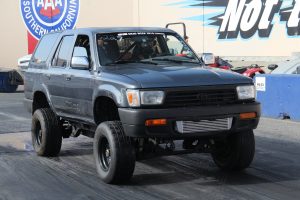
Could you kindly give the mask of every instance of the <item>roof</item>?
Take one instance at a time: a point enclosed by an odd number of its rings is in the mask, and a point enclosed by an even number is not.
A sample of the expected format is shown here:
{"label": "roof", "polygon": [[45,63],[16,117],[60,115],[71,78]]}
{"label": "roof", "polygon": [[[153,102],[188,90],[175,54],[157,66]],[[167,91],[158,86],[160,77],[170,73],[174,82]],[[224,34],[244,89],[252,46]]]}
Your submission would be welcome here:
{"label": "roof", "polygon": [[127,32],[153,32],[170,33],[174,33],[174,31],[166,28],[152,27],[101,27],[97,28],[95,27],[93,28],[78,28],[71,30],[67,30],[64,32],[76,32],[78,31],[83,32],[102,33],[110,33]]}

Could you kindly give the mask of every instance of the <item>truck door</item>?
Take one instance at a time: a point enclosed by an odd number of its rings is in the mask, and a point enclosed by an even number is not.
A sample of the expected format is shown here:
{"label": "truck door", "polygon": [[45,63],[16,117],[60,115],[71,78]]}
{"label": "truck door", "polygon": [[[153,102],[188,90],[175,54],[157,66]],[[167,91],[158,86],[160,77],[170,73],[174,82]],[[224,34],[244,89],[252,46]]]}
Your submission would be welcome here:
{"label": "truck door", "polygon": [[86,58],[87,62],[86,61],[87,66],[83,67],[77,66],[72,66],[72,61],[69,68],[64,72],[65,78],[65,88],[64,92],[66,96],[65,105],[68,109],[66,114],[67,114],[75,118],[82,119],[93,122],[93,107],[92,103],[93,89],[92,85],[93,81],[94,71],[92,70],[93,58],[91,53],[90,42],[91,41],[88,35],[78,35],[75,44],[72,49],[73,54],[76,54],[77,49],[85,51],[87,56],[83,56]]}
{"label": "truck door", "polygon": [[65,102],[68,100],[66,100],[65,83],[65,75],[64,75],[67,69],[67,68],[70,64],[70,59],[72,52],[72,46],[74,45],[75,39],[74,35],[67,35],[63,36],[60,42],[52,59],[51,64],[47,73],[46,76],[48,76],[48,84],[51,101],[58,115],[62,116],[69,112],[69,108],[67,107]]}

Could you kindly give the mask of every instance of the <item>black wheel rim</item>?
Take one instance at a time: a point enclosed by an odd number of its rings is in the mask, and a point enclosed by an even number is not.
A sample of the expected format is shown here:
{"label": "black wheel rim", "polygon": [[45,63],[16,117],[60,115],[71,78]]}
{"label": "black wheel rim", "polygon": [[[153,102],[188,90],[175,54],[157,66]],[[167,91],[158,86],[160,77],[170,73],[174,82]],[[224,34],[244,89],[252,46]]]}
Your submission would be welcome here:
{"label": "black wheel rim", "polygon": [[35,137],[37,145],[39,145],[39,147],[42,143],[42,138],[43,138],[41,126],[39,122],[37,122],[36,127],[35,133]]}
{"label": "black wheel rim", "polygon": [[98,147],[99,151],[98,153],[99,157],[101,166],[104,171],[108,171],[110,166],[111,160],[111,149],[107,139],[106,138],[102,138],[100,142],[99,149]]}

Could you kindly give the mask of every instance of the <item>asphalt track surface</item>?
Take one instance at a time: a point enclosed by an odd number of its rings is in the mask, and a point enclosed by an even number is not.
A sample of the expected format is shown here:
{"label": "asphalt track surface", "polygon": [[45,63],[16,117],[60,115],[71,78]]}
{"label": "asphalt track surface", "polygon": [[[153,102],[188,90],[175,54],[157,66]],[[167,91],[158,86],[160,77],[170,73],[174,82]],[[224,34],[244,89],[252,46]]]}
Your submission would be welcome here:
{"label": "asphalt track surface", "polygon": [[22,92],[12,94],[0,94],[0,199],[16,200],[21,199],[35,200],[46,199],[109,199],[131,200],[136,199],[144,200],[159,199],[226,199],[276,199],[281,200],[300,199],[300,123],[294,122],[269,119],[262,119],[258,128],[255,132],[256,138],[256,155],[253,164],[245,171],[237,173],[222,172],[214,164],[209,154],[193,154],[155,158],[137,163],[133,178],[128,184],[119,186],[104,184],[97,176],[92,153],[92,139],[81,136],[77,138],[65,139],[60,156],[56,158],[44,158],[36,156],[32,148],[30,134],[30,115],[24,108],[22,102],[23,96]]}

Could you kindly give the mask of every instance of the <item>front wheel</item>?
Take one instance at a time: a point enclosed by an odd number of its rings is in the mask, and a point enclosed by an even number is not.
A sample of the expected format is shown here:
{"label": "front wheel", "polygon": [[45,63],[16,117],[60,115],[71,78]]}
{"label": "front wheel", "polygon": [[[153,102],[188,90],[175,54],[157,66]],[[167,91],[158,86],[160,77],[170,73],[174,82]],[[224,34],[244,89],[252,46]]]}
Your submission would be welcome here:
{"label": "front wheel", "polygon": [[131,142],[130,138],[125,135],[121,122],[117,121],[102,122],[97,128],[94,139],[93,152],[94,150],[94,156],[96,163],[96,167],[99,175],[102,180],[107,183],[119,183],[127,181],[132,177],[134,171],[136,158],[135,154],[135,150]]}
{"label": "front wheel", "polygon": [[255,142],[254,135],[252,130],[248,131],[240,132],[232,134],[224,140],[220,141],[215,141],[215,145],[212,154],[213,159],[217,166],[222,169],[227,170],[236,170],[234,171],[242,170],[250,166],[253,160],[255,152]]}

